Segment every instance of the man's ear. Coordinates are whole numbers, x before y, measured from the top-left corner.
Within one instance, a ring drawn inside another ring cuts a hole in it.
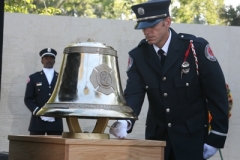
[[[165,23],[166,26],[170,27],[171,23],[171,18],[169,17],[168,16],[165,22],[166,24]]]

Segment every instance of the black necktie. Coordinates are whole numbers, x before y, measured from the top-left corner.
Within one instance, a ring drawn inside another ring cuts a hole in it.
[[[160,56],[161,60],[162,67],[163,66],[165,61],[166,57],[164,54],[164,51],[161,49],[159,49],[158,54]]]

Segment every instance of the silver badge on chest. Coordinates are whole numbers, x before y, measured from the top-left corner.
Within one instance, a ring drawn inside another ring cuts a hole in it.
[[[183,72],[184,74],[188,74],[190,70],[190,64],[186,61],[184,61],[181,66],[181,79],[182,77]]]

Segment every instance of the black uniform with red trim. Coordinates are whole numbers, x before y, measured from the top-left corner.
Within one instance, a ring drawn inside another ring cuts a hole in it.
[[[25,104],[31,112],[32,113],[36,110],[37,107],[42,108],[49,99],[50,98],[55,86],[57,80],[58,74],[58,73],[54,71],[54,75],[51,84],[49,85],[48,81],[43,71],[39,71],[29,76],[29,79],[26,88],[24,100]],[[45,132],[49,131],[58,132],[63,132],[63,127],[62,118],[56,118],[55,116],[55,121],[53,122],[49,122],[41,120],[40,116],[37,116],[32,114],[30,123],[28,130],[34,132],[39,132],[43,131]]]
[[[163,67],[162,67],[153,45],[149,45],[144,38],[138,46],[129,52],[129,68],[127,72],[128,77],[126,87],[124,94],[127,103],[138,116],[141,110],[145,95],[147,94],[149,105],[146,123],[146,139],[167,141],[167,145],[165,149],[165,158],[167,160],[171,147],[177,160],[203,160],[203,145],[206,143],[217,148],[223,148],[226,138],[228,130],[228,100],[224,76],[220,66],[216,58],[213,54],[208,42],[204,39],[187,34],[178,34],[171,28],[172,37],[170,42],[166,59]],[[188,73],[182,73],[182,65],[185,59],[190,64]],[[208,131],[208,110],[210,111],[213,118],[211,122],[212,131]],[[192,39],[194,50],[189,46]],[[198,55],[194,58],[193,50]],[[187,51],[189,56],[185,56]]]

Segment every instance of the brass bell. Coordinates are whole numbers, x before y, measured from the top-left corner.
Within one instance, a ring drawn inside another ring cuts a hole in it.
[[[66,118],[68,126],[70,132],[64,132],[62,137],[67,138],[79,138],[102,139],[109,139],[109,134],[103,134],[109,120],[126,119],[137,119],[137,117],[129,106],[127,106],[124,98],[120,79],[117,55],[117,51],[111,47],[99,42],[95,42],[92,40],[75,43],[70,45],[65,48],[62,62],[57,82],[52,95],[49,100],[40,110],[37,114],[38,116],[61,117]],[[78,122],[78,118],[83,119],[98,119],[92,133],[83,133]]]

